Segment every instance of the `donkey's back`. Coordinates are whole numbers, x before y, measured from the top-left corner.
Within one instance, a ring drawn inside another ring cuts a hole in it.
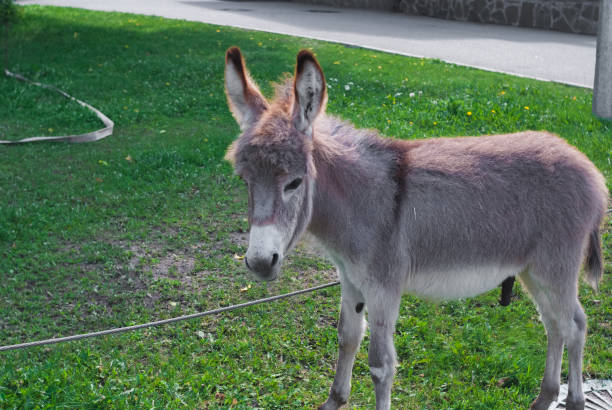
[[[589,252],[590,268],[588,272],[588,280],[594,284],[601,274],[601,266],[593,263],[601,260],[598,232],[607,204],[607,191],[602,175],[584,155],[557,136],[544,132],[524,132],[515,134],[468,138],[444,138],[405,143],[404,195],[402,202],[406,257],[409,261],[406,290],[425,296],[442,299],[471,296],[496,287],[507,277],[517,275],[526,269],[557,280],[575,282],[577,269],[585,250]]]

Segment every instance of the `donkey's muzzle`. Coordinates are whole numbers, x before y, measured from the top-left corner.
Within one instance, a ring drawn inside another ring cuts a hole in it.
[[[259,279],[267,281],[274,280],[278,276],[279,266],[279,257],[278,253],[274,253],[271,258],[265,258],[257,257],[249,259],[248,257],[245,257],[245,264],[248,269],[256,275]]]
[[[245,256],[245,261],[247,268],[257,276],[260,280],[269,281],[275,279],[279,273],[283,258],[282,250],[283,248],[283,235],[276,226],[272,225],[259,226],[255,225],[251,227],[249,241],[249,247]]]

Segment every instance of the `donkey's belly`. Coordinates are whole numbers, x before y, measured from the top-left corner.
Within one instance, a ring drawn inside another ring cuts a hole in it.
[[[493,265],[489,266],[485,266],[468,267],[464,267],[445,270],[428,270],[415,273],[408,277],[404,288],[405,292],[429,299],[440,300],[458,299],[475,296],[499,286],[503,280],[510,276],[517,275],[523,268],[516,266],[497,266]]]

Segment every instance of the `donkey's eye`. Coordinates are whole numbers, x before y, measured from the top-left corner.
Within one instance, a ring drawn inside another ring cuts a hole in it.
[[[302,183],[302,179],[301,178],[297,178],[285,186],[284,191],[287,192],[297,189],[301,184]]]

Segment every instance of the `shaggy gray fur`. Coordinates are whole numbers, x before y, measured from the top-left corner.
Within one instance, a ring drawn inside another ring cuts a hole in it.
[[[537,305],[548,334],[548,351],[541,391],[531,408],[545,410],[558,394],[563,346],[568,348],[569,368],[567,409],[583,409],[582,356],[587,321],[577,297],[578,275],[583,258],[587,256],[587,279],[595,288],[602,272],[601,245],[598,231],[606,208],[608,195],[603,176],[583,154],[552,133],[531,131],[505,135],[401,141],[381,138],[375,131],[361,130],[324,113],[325,87],[324,75],[313,55],[303,50],[297,57],[296,79],[278,87],[276,100],[266,105],[265,110],[248,125],[226,155],[249,185],[249,215],[252,226],[248,255],[249,267],[262,279],[276,278],[284,256],[306,229],[321,242],[338,268],[342,289],[342,305],[338,330],[340,350],[336,373],[330,394],[322,409],[336,409],[349,399],[351,370],[365,328],[364,305],[367,309],[371,332],[369,362],[376,393],[377,409],[389,409],[395,362],[393,335],[402,293],[410,293],[432,299],[465,298],[493,289],[510,276],[517,276]],[[235,111],[241,101],[258,101],[259,92],[249,80],[245,66],[225,73],[230,104]],[[229,70],[243,60],[236,48],[228,50]],[[247,115],[234,113],[239,120]],[[239,94],[240,102],[231,102]]]

